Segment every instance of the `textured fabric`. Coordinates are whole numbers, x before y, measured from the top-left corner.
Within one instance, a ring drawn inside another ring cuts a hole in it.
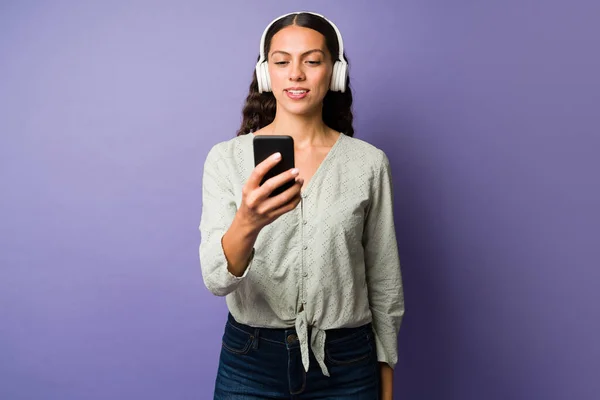
[[[330,366],[331,377],[324,377],[311,352],[309,356],[313,362],[308,372],[304,371],[298,339],[294,328],[277,330],[252,327],[240,324],[229,315],[224,331],[217,375],[215,382],[214,400],[234,399],[239,400],[290,399],[330,399],[375,400],[379,399],[380,369],[377,363],[373,333],[369,326],[332,331],[328,331],[326,346],[326,357]]]
[[[236,277],[229,272],[221,243],[222,236],[227,231],[242,200],[242,189],[254,167],[252,133],[217,144],[210,151],[204,164],[202,214],[200,225],[201,239],[199,250],[203,279],[208,289],[216,295],[225,296],[229,310],[237,321],[254,327],[281,328],[295,327],[298,334],[304,368],[309,369],[309,343],[324,374],[329,376],[324,350],[327,329],[361,326],[373,322],[378,360],[387,363],[393,368],[397,362],[397,336],[404,310],[402,283],[394,223],[392,183],[389,162],[384,152],[361,140],[341,134],[313,176],[303,189],[301,203],[293,210],[262,229],[255,243],[252,259],[242,277]],[[308,327],[312,327],[309,338]]]

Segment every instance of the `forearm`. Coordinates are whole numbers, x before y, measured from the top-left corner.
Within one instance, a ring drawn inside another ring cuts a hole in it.
[[[393,388],[393,369],[386,363],[380,363],[380,400],[392,400]]]
[[[248,265],[257,236],[259,231],[249,224],[244,222],[237,214],[230,227],[223,236],[221,242],[226,259],[228,263],[227,268],[232,275],[239,277],[243,275]]]

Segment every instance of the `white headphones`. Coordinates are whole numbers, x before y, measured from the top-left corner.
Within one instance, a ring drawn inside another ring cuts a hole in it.
[[[260,57],[256,65],[256,75],[258,83],[259,93],[271,91],[271,84],[268,69],[268,65],[264,52],[265,40],[267,33],[272,25],[277,21],[289,15],[304,13],[315,15],[321,17],[331,25],[336,33],[338,42],[339,52],[339,59],[334,63],[332,77],[330,85],[330,90],[335,91],[345,92],[348,73],[348,65],[343,54],[344,52],[342,36],[336,25],[332,22],[328,20],[322,15],[311,12],[293,12],[281,16],[272,21],[266,28],[263,33],[260,44]]]

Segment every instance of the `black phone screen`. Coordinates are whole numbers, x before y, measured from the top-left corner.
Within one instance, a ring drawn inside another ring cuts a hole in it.
[[[254,137],[253,141],[255,166],[277,152],[281,153],[282,157],[279,163],[266,173],[260,184],[262,185],[265,181],[294,167],[294,144],[292,136],[278,135],[259,135]],[[270,197],[278,195],[294,185],[296,180],[292,179],[275,189],[270,195]]]

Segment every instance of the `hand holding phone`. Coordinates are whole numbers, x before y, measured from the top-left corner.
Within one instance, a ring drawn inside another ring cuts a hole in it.
[[[281,161],[271,168],[263,177],[260,183],[261,186],[267,181],[272,178],[294,168],[294,144],[292,136],[261,135],[254,137],[253,142],[255,167],[272,155],[276,153],[281,154]],[[269,197],[277,196],[293,186],[295,182],[292,179],[279,186],[270,193]]]
[[[292,137],[264,136],[255,136],[254,141],[255,145],[254,149],[255,167],[242,190],[242,202],[237,214],[243,226],[249,227],[251,233],[257,234],[264,226],[269,224],[282,215],[294,209],[299,204],[301,199],[300,194],[304,179],[298,177],[300,172],[294,168],[294,154],[293,141]]]

